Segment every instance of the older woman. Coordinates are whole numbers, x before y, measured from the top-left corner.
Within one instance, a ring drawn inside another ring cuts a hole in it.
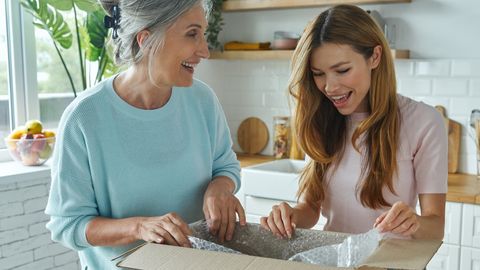
[[[192,79],[195,69],[202,59],[210,57],[204,35],[207,25],[204,1],[196,0],[175,1],[165,0],[132,0],[106,1],[101,4],[111,16],[110,24],[114,29],[113,40],[117,47],[115,55],[117,63],[127,65],[126,70],[86,91],[65,110],[60,123],[58,141],[52,168],[52,184],[46,212],[51,218],[47,226],[54,240],[78,251],[83,269],[115,269],[112,258],[142,241],[189,246],[187,236],[190,232],[187,223],[206,217],[211,230],[221,241],[232,238],[237,214],[241,223],[245,223],[243,207],[232,194],[239,188],[240,167],[232,148],[231,138],[222,108],[212,90],[202,82]]]

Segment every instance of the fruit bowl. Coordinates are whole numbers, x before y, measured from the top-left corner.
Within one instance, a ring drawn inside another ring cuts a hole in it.
[[[17,161],[27,166],[38,166],[43,164],[49,159],[53,152],[55,140],[55,137],[32,138],[23,137],[18,139],[5,138],[5,142],[7,146],[9,152],[12,158]]]

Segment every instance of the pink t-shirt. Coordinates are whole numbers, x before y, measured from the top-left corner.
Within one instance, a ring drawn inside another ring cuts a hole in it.
[[[397,94],[401,116],[400,139],[399,148],[397,152],[398,176],[394,175],[394,188],[397,195],[392,194],[386,186],[383,191],[386,201],[392,204],[398,201],[403,201],[415,209],[419,194],[432,193],[447,193],[448,170],[447,137],[444,122],[441,116],[434,108],[423,103],[418,102]],[[324,229],[330,231],[353,233],[364,233],[372,228],[376,218],[389,208],[375,210],[362,206],[358,198],[356,188],[361,171],[362,157],[353,147],[350,142],[355,127],[369,115],[366,113],[356,113],[348,117],[348,138],[343,158],[333,176],[328,179],[329,184],[326,191],[326,198],[322,205],[321,214],[328,219]]]

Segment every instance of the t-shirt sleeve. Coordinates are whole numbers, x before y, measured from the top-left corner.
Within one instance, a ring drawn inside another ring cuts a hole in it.
[[[416,146],[416,150],[413,162],[417,190],[419,194],[432,193],[446,193],[448,188],[448,141],[447,134],[443,118],[441,116],[435,109],[428,107],[424,113],[424,117],[419,117],[418,121],[423,121],[427,124],[422,129],[418,130],[418,142]]]
[[[69,248],[76,250],[81,250],[91,246],[87,241],[85,232],[88,222],[98,215],[98,211],[93,188],[87,155],[87,149],[82,130],[77,121],[70,116],[64,116],[60,123],[52,166],[52,180],[49,197],[45,213],[50,216],[50,221],[46,224],[47,229],[51,231],[52,240],[60,243]],[[66,111],[67,114],[71,113]]]

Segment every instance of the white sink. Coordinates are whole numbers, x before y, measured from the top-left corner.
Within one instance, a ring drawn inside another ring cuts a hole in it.
[[[282,159],[247,167],[242,169],[242,179],[245,195],[281,200],[292,201],[296,201],[296,193],[298,189],[298,182],[300,173],[306,164],[306,162],[302,160]]]

